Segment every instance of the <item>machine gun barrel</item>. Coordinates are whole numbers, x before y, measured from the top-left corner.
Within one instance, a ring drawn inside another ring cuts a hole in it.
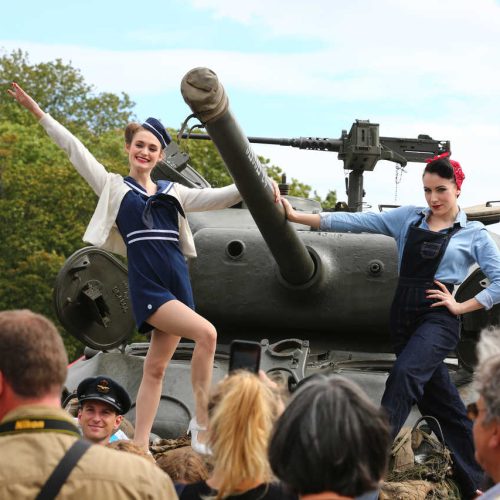
[[[215,73],[207,68],[195,68],[185,75],[181,84],[181,91],[185,101],[205,126],[234,180],[275,260],[285,281],[294,285],[306,284],[313,276],[315,271],[314,261],[295,230],[285,218],[283,207],[274,203],[272,187],[269,179],[246,137],[229,109],[227,96]]]
[[[426,135],[419,135],[417,139],[409,138],[379,137],[380,148],[376,158],[406,164],[406,162],[423,162],[430,157],[450,151],[450,141],[435,140]],[[350,135],[345,134],[341,139],[310,137],[288,138],[275,138],[250,136],[246,137],[249,143],[275,145],[293,147],[306,150],[339,152],[339,159],[344,159],[346,155],[346,150],[351,144]],[[184,133],[182,139],[211,140],[210,134],[188,134]],[[361,148],[365,145],[359,145],[360,150],[355,152],[359,156],[364,156]]]
[[[309,150],[326,151],[339,152],[342,146],[342,140],[338,139],[311,137],[287,138],[272,138],[264,137],[248,136],[247,139],[250,143],[286,146]],[[210,135],[204,134],[188,134],[184,133],[181,137],[185,139],[206,140],[211,140]]]

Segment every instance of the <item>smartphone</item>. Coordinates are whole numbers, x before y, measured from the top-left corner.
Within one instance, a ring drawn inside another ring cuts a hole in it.
[[[258,373],[260,366],[261,347],[260,343],[252,341],[237,340],[233,340],[230,345],[229,373],[230,372],[241,369],[245,369],[254,373]]]

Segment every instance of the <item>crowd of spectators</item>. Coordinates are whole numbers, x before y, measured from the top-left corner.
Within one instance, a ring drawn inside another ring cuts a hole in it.
[[[303,381],[288,401],[284,401],[283,391],[262,372],[258,375],[242,370],[230,374],[213,387],[209,400],[208,455],[203,456],[186,446],[168,451],[154,457],[123,434],[124,440],[113,439],[131,402],[123,388],[110,377],[100,376],[83,380],[77,391],[77,406],[73,405],[73,416],[61,408],[61,393],[66,377],[67,358],[60,336],[52,323],[40,315],[25,310],[0,312],[0,498],[93,498],[179,498],[183,500],[236,498],[240,500],[313,500],[376,499],[389,465],[391,434],[384,411],[372,402],[358,385],[338,375],[316,374]],[[479,497],[485,500],[500,498],[500,331],[486,331],[478,346],[479,363],[475,378],[479,399],[467,408],[473,421],[477,460],[490,480],[489,489]]]

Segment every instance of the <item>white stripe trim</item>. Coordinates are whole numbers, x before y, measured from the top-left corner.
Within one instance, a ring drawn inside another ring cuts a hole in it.
[[[135,234],[144,233],[156,232],[157,233],[172,233],[178,235],[179,235],[179,232],[174,230],[166,230],[152,229],[149,229],[145,230],[139,230],[131,232],[126,235],[127,238]]]
[[[141,194],[145,194],[148,195],[147,191],[140,188],[136,186],[128,181],[124,179],[124,182],[128,185],[133,189],[141,193]]]
[[[173,187],[173,183],[171,181],[170,184],[165,187],[161,193],[165,194],[169,192],[172,188]]]
[[[149,128],[155,131],[159,136],[158,138],[163,146],[165,148],[167,145],[162,133],[149,123],[148,122],[144,122],[142,125],[144,128],[144,126]]]
[[[175,241],[179,241],[179,239],[178,238],[160,237],[144,237],[140,238],[136,238],[129,241],[128,240],[128,244],[143,240],[160,240]]]
[[[148,196],[152,196],[148,194],[146,190],[143,190],[143,189],[136,186],[128,181],[124,179],[124,182],[133,189],[139,192]],[[169,192],[173,187],[174,183],[170,181],[170,184],[165,187],[160,193],[164,193],[165,194]]]

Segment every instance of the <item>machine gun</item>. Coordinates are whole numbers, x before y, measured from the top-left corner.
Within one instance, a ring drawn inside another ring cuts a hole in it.
[[[371,123],[367,120],[356,120],[351,127],[350,131],[343,130],[340,139],[305,137],[288,139],[284,138],[247,137],[250,143],[286,146],[307,150],[337,152],[339,160],[343,161],[344,169],[350,171],[349,177],[346,181],[346,190],[348,197],[348,209],[353,212],[362,210],[362,200],[364,196],[363,181],[363,175],[365,171],[373,171],[377,162],[381,159],[397,163],[404,167],[409,162],[424,162],[428,158],[450,151],[450,142],[435,140],[427,135],[419,135],[417,139],[385,137],[379,137],[379,124]],[[181,134],[183,139],[211,140],[210,135],[200,134]]]

